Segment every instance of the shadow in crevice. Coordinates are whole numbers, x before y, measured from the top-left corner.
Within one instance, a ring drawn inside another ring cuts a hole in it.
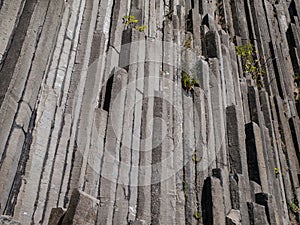
[[[212,203],[211,184],[211,179],[209,176],[204,182],[202,194],[202,198],[201,203],[202,213],[203,225],[213,225],[213,218]]]
[[[295,23],[294,16],[298,16],[298,15],[295,2],[296,1],[292,0],[288,9],[288,10],[290,14],[291,22],[294,23]]]

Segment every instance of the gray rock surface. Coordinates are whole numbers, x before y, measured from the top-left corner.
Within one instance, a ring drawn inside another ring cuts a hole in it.
[[[0,217],[0,224],[3,225],[20,225],[22,224],[12,219],[12,217],[7,216],[3,215],[1,216]]]
[[[62,222],[64,216],[66,211],[64,209],[60,208],[53,208],[51,211],[51,213],[49,217],[49,220],[48,225],[56,225]]]
[[[99,200],[96,199],[81,191],[75,189],[72,193],[72,194],[68,208],[65,214],[61,223],[62,225],[75,224],[83,224],[90,225],[94,224],[97,217],[97,211],[99,203]]]
[[[300,195],[299,183],[300,165],[300,102],[300,65],[300,2],[295,0],[171,0],[167,1],[149,0],[142,1],[124,0],[0,0],[0,211],[2,224],[38,224],[42,225],[77,224],[109,225],[146,224],[260,225],[264,224],[281,225],[299,224],[300,218],[298,210]],[[263,73],[261,83],[245,66],[245,59],[237,54],[235,47],[252,43],[255,66]],[[123,17],[132,15],[139,21],[125,25]],[[196,82],[189,87],[189,79]]]

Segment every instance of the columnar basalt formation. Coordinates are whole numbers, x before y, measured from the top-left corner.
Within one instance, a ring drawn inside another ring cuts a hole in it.
[[[0,214],[0,224],[29,224],[58,225],[77,224],[94,225],[147,224],[260,225],[299,224],[300,172],[300,1],[294,0],[66,0],[0,0]],[[253,68],[248,68],[242,55],[237,53],[237,46],[244,47],[253,46]],[[126,24],[125,16],[134,16],[135,22]],[[260,71],[262,75],[250,74],[253,70]]]

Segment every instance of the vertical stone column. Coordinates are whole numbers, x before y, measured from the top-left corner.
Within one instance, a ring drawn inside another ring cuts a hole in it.
[[[263,152],[263,145],[261,137],[261,133],[258,126],[253,122],[246,125],[246,140],[247,154],[248,168],[249,176],[250,180],[254,181],[261,185],[263,191],[265,192],[269,192],[268,180],[266,167],[265,160]]]

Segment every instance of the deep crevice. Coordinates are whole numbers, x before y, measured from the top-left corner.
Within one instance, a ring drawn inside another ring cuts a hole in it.
[[[28,0],[25,4],[24,8],[19,20],[19,23],[16,28],[14,32],[10,47],[2,63],[2,69],[0,66],[0,106],[2,105],[3,101],[11,80],[13,76],[15,68],[19,58],[23,44],[24,41],[26,37],[27,31],[37,0]]]
[[[292,3],[291,1],[289,8],[288,6],[289,15],[290,13],[291,22],[294,23],[295,23],[295,21],[294,16],[298,16],[297,10],[296,7],[295,2],[296,1],[292,0]]]
[[[114,74],[112,74],[109,78],[106,85],[106,89],[105,96],[104,100],[103,109],[104,110],[108,112],[109,112],[111,97],[112,93],[112,89],[114,77]]]
[[[294,122],[292,118],[289,119],[289,124],[291,132],[293,143],[297,157],[299,165],[300,163],[300,151],[297,139],[297,135],[295,126]]]
[[[276,81],[279,94],[279,95],[283,100],[284,96],[283,98],[283,92],[280,81],[280,75],[278,69],[277,61],[276,60],[272,60],[273,67],[274,69],[275,77]],[[275,55],[273,44],[271,41],[269,44],[271,56],[271,58],[276,58]]]
[[[29,126],[28,131],[25,136],[25,140],[23,145],[22,152],[13,184],[8,198],[7,204],[4,210],[4,215],[14,216],[14,210],[17,203],[17,199],[22,185],[23,176],[24,176],[27,163],[28,159],[29,159],[30,147],[32,143],[32,133],[35,126],[36,112],[37,111],[34,111],[31,117]]]
[[[204,182],[204,184],[202,194],[202,202],[201,200],[202,214],[203,224],[208,225],[213,225],[213,207],[211,189],[212,189],[211,184],[211,179],[209,176]]]
[[[246,18],[248,29],[249,34],[249,38],[250,40],[254,40],[255,33],[254,35],[252,28],[253,26],[251,18],[252,18],[252,17],[247,0],[245,0],[244,3]],[[253,0],[249,0],[251,1]]]
[[[248,123],[245,127],[246,137],[246,143],[247,159],[247,163],[249,179],[261,185],[261,178],[260,178],[258,162],[257,155],[256,142],[255,144],[254,128],[252,123]]]

